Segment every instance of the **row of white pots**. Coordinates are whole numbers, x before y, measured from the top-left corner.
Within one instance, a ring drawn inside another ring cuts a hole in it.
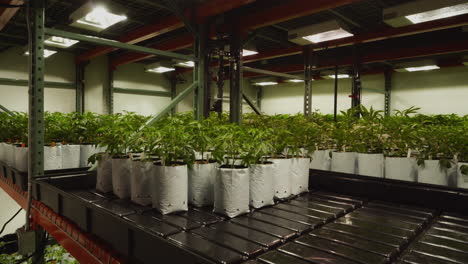
[[[393,157],[386,157],[382,154],[372,154],[349,152],[333,152],[330,150],[318,150],[313,153],[310,169],[327,170],[337,172],[367,176],[415,182],[463,188],[468,188],[468,176],[462,175],[460,169],[461,165],[468,165],[468,163],[460,162],[448,169],[440,167],[438,160],[426,160],[423,165],[418,166],[415,158]]]
[[[224,168],[215,163],[196,163],[189,170],[186,165],[172,166],[161,166],[151,161],[143,161],[127,158],[112,158],[107,154],[102,153],[98,161],[96,189],[103,192],[112,192],[121,199],[130,198],[133,202],[143,205],[151,205],[163,214],[187,210],[188,203],[198,207],[209,206],[214,206],[214,211],[231,217],[249,212],[249,205],[256,208],[274,204],[274,197],[281,199],[304,192],[308,191],[309,159],[273,159],[270,164],[259,164],[253,165],[248,168]]]
[[[94,145],[57,145],[55,146],[44,146],[44,169],[48,170],[67,169],[71,168],[88,167],[88,158],[99,151]],[[23,172],[28,171],[28,148],[18,144],[0,143],[0,161],[4,162],[9,166]]]

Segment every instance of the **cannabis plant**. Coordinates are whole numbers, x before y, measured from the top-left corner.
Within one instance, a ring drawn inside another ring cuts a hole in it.
[[[247,128],[245,132],[246,136],[244,144],[246,153],[244,159],[247,164],[266,164],[268,159],[268,155],[274,150],[273,146],[270,140],[273,133],[273,129],[269,128],[262,129],[258,128]]]
[[[238,125],[234,124],[230,124],[226,125],[221,125],[216,127],[216,132],[219,136],[215,140],[215,147],[212,153],[213,158],[221,164],[231,168],[236,168],[236,160],[240,160],[243,167],[247,167],[249,164],[249,158],[247,154],[249,149],[247,148],[248,136],[244,128]]]
[[[382,137],[383,133],[382,120],[383,116],[382,115],[383,111],[378,111],[371,108],[367,109],[364,105],[359,106],[359,110],[361,117],[356,123],[353,130],[356,137],[360,139],[355,141],[353,147],[357,152],[364,153],[383,153],[383,146]]]
[[[161,166],[175,166],[182,162],[190,166],[193,164],[194,158],[194,152],[193,148],[190,144],[190,134],[184,123],[184,121],[175,117],[170,117],[165,120],[166,124],[159,128],[159,135],[154,137],[156,141],[151,143],[155,146],[154,152],[161,160]]]

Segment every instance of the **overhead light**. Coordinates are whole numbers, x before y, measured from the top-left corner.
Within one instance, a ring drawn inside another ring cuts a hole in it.
[[[170,62],[156,62],[158,63],[154,63],[147,66],[146,67],[145,71],[147,72],[158,73],[163,73],[168,72],[175,71],[175,69]]]
[[[52,36],[44,41],[44,42],[50,46],[52,46],[62,48],[67,48],[79,42],[79,41],[61,37],[56,36]]]
[[[436,20],[460,15],[464,14],[468,14],[468,4],[466,0],[452,0],[448,1],[434,0],[418,0],[384,9],[384,22],[394,27],[398,27],[421,23]]]
[[[53,50],[44,49],[44,57],[47,58],[51,56],[56,53],[58,52]],[[24,55],[29,56],[29,51],[26,51],[24,54]]]
[[[424,71],[428,71],[433,70],[440,69],[440,67],[436,65],[426,65],[428,66],[411,67],[404,68],[405,71],[410,72]]]
[[[295,83],[299,83],[304,82],[304,80],[298,79],[290,79],[286,80],[286,82]]]
[[[250,50],[244,49],[242,51],[242,56],[249,56],[253,55],[258,54],[258,52],[254,50]]]
[[[77,27],[91,30],[99,32],[115,24],[127,19],[126,15],[118,15],[111,12],[106,8],[102,6],[95,6],[90,2],[78,9],[70,15],[70,19],[74,22],[70,25]]]
[[[338,74],[337,77],[338,79],[349,78],[350,78],[350,75],[348,74]],[[328,78],[335,79],[335,75],[333,74],[331,75],[327,75]]]
[[[254,85],[261,86],[266,86],[277,85],[278,83],[279,82],[267,81],[265,82],[258,82],[254,83]]]
[[[193,68],[195,66],[195,62],[193,61],[180,61],[175,65],[182,67],[189,68]]]
[[[339,39],[353,36],[353,34],[337,21],[333,20],[322,23],[304,27],[293,30],[289,32],[288,37],[289,41],[293,42],[300,45],[307,45],[311,43],[319,43],[327,41]]]

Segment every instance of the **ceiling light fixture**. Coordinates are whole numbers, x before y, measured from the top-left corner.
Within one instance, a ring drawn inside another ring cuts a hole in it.
[[[290,80],[286,80],[286,82],[295,83],[300,83],[304,82],[304,80],[298,79],[288,79]]]
[[[334,20],[322,23],[304,27],[290,31],[288,35],[289,42],[290,41],[300,45],[307,45],[311,43],[319,43],[332,40],[340,39],[353,36],[353,35],[345,26]]]
[[[87,3],[73,13],[70,17],[71,20],[74,21],[71,25],[77,27],[92,30],[98,32],[103,30],[115,24],[127,19],[126,15],[118,15],[111,12],[103,6],[95,6],[91,3]]]
[[[58,52],[53,50],[44,49],[44,57],[47,58],[55,54],[56,53]],[[29,56],[29,51],[26,51],[24,54],[24,55]]]
[[[417,0],[387,8],[383,11],[384,22],[394,27],[399,27],[447,18],[465,14],[468,14],[468,4],[466,0],[452,0],[448,1],[434,0]]]
[[[242,56],[249,56],[253,55],[258,54],[258,52],[254,50],[243,49],[242,52]]]
[[[172,63],[163,61],[165,62],[159,62],[151,64],[145,67],[145,71],[147,72],[158,73],[163,73],[168,72],[175,71],[175,67],[172,66]]]
[[[337,77],[338,79],[349,78],[350,78],[350,75],[348,74],[338,74]],[[328,78],[335,79],[335,75],[333,74],[331,75],[327,75]]]
[[[195,62],[193,61],[179,61],[181,62],[177,62],[177,65],[181,67],[189,68],[193,68],[195,66]]]
[[[426,65],[428,66],[411,67],[409,67],[405,68],[406,71],[411,72],[424,71],[428,71],[433,70],[440,69],[440,67],[436,65]]]
[[[266,86],[277,85],[278,83],[279,82],[270,81],[267,81],[263,82],[258,82],[254,83],[254,85],[261,86]]]
[[[45,41],[46,44],[50,46],[62,48],[67,48],[72,46],[79,42],[79,41],[61,37],[56,36],[52,36],[46,40]]]

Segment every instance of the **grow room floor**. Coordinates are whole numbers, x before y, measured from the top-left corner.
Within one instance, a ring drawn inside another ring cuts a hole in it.
[[[282,202],[274,206],[257,210],[247,215],[229,219],[212,213],[210,208],[192,208],[187,212],[168,215],[164,216],[148,208],[143,209],[92,191],[73,191],[74,194],[88,200],[98,206],[121,217],[125,220],[179,245],[184,248],[217,263],[272,263],[276,264],[299,263],[334,263],[338,264],[381,263],[468,263],[468,218],[442,213],[432,210],[382,202],[318,191],[312,191],[289,201]]]

